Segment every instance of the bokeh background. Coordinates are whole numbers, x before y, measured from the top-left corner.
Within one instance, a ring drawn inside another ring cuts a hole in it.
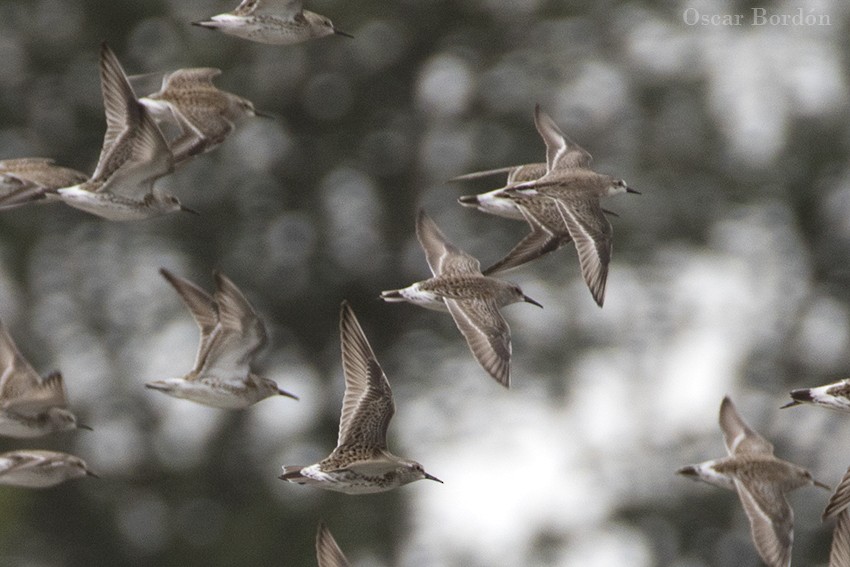
[[[0,158],[46,156],[82,171],[93,172],[105,130],[97,69],[98,44],[106,39],[131,75],[195,66],[220,67],[218,85],[250,99],[275,119],[246,119],[224,144],[159,183],[199,213],[135,223],[110,223],[61,205],[24,208],[0,214],[0,317],[38,371],[62,370],[73,408],[92,429],[28,441],[0,440],[0,449],[47,448],[79,454],[100,476],[41,491],[0,487],[0,566],[311,566],[317,521],[324,519],[349,557],[363,566],[759,566],[736,494],[675,476],[676,467],[725,454],[716,416],[722,395],[731,394],[745,418],[776,445],[777,455],[810,468],[820,480],[835,485],[850,462],[850,416],[809,407],[780,410],[791,388],[823,384],[850,374],[850,114],[848,110],[848,3],[835,1],[385,0],[313,0],[307,5],[356,38],[331,37],[294,47],[252,44],[188,25],[236,4],[217,0],[0,0]],[[445,180],[467,171],[537,161],[545,154],[531,117],[538,102],[567,133],[595,156],[594,169],[623,178],[644,194],[611,198],[615,243],[605,308],[595,306],[580,276],[574,250],[569,247],[506,275],[546,308],[518,304],[503,310],[513,329],[513,388],[504,391],[477,366],[448,315],[377,301],[378,293],[429,276],[412,228],[416,209],[424,206],[452,241],[489,265],[526,233],[525,225],[459,207],[457,196],[496,188],[501,179],[459,185]],[[351,301],[393,386],[398,411],[389,431],[392,451],[419,461],[446,484],[419,482],[385,495],[353,497],[278,481],[281,464],[310,464],[325,456],[334,444],[343,388],[339,359],[338,308],[344,297]],[[198,329],[174,292],[157,273],[161,265],[211,290],[211,270],[220,268],[242,287],[268,323],[272,340],[256,367],[302,400],[269,399],[242,413],[211,409],[149,391],[144,381],[185,374],[193,362]],[[826,565],[832,530],[818,519],[829,494],[807,487],[790,496],[796,512],[795,565]],[[829,25],[753,25],[753,7],[772,15],[810,15]],[[741,26],[691,25],[694,15],[742,14]],[[133,81],[140,96],[158,90],[159,76]]]

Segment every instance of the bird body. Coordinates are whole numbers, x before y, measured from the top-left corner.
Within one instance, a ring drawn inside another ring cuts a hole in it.
[[[289,45],[334,34],[351,37],[351,35],[335,28],[330,19],[308,10],[302,10],[302,0],[243,0],[233,11],[212,17],[208,20],[193,22],[194,25],[219,31],[226,34],[260,43],[279,45]]]
[[[60,452],[40,450],[20,450],[0,454],[0,484],[17,486],[29,488],[49,488],[71,479],[89,476],[97,478],[97,475],[90,471],[84,461],[78,457]]]

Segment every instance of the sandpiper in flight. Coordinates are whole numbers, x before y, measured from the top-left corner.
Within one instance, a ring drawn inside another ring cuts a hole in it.
[[[316,550],[318,567],[350,567],[350,563],[340,548],[327,527],[324,523],[320,521],[318,526],[316,540]]]
[[[280,478],[287,481],[350,494],[366,494],[386,491],[421,479],[440,480],[426,472],[418,462],[398,457],[388,451],[386,438],[387,430],[395,409],[390,385],[353,311],[347,302],[342,302],[340,317],[340,328],[343,371],[346,385],[341,414],[337,447],[326,459],[309,466],[284,466]]]
[[[752,538],[759,554],[770,567],[786,567],[790,566],[793,537],[793,512],[784,495],[788,492],[804,486],[814,485],[829,490],[829,487],[813,479],[808,471],[798,466],[775,457],[772,444],[756,433],[740,416],[728,395],[722,401],[719,420],[729,456],[683,467],[676,473],[698,480],[736,491],[750,522]]]
[[[846,379],[823,386],[791,390],[790,394],[793,400],[781,407],[785,408],[808,403],[832,409],[844,411],[850,411],[850,379]]]
[[[162,268],[160,272],[178,293],[200,328],[201,336],[195,362],[191,371],[183,377],[152,381],[145,386],[176,397],[187,399],[209,406],[228,409],[244,409],[263,399],[275,395],[282,395],[298,400],[296,396],[280,388],[275,381],[258,376],[251,371],[250,363],[267,342],[265,325],[238,287],[229,278],[215,271],[216,290],[213,296],[188,280],[181,278]]]
[[[517,302],[527,302],[541,307],[539,303],[525,295],[519,287],[511,283],[482,275],[479,261],[450,243],[430,217],[421,209],[417,215],[416,233],[434,277],[413,284],[405,289],[383,291],[380,297],[389,302],[407,301],[434,310],[449,311],[479,364],[495,379],[506,388],[510,386],[510,367],[511,349],[510,328],[499,311],[500,307]]]
[[[513,268],[559,248],[570,241],[575,243],[583,276],[597,304],[603,306],[612,246],[612,228],[600,203],[600,198],[626,192],[638,193],[623,181],[608,175],[599,174],[588,169],[591,159],[590,154],[567,138],[551,118],[537,105],[535,109],[535,124],[547,147],[547,159],[545,171],[538,177],[533,177],[542,171],[539,163],[466,175],[456,179],[466,179],[508,170],[508,184],[504,187],[484,194],[460,197],[461,205],[473,207],[485,212],[509,218],[526,220],[533,231],[501,260],[483,272],[489,274]]]
[[[59,484],[67,480],[89,476],[98,478],[96,474],[90,471],[84,461],[78,457],[66,453],[42,450],[20,450],[0,454],[0,484],[10,485],[31,488],[48,488]]]
[[[159,191],[153,187],[155,180],[174,171],[174,159],[159,129],[145,107],[139,103],[116,56],[104,42],[101,47],[101,83],[107,124],[107,128],[99,160],[91,180],[74,186],[58,189],[57,193],[66,204],[104,218],[117,221],[143,219],[181,210],[195,212],[182,206],[177,198]]]
[[[212,149],[223,142],[227,136],[234,130],[236,121],[244,116],[267,116],[256,111],[251,101],[217,88],[213,83],[213,79],[222,73],[217,68],[188,68],[175,71],[164,76],[160,90],[139,100],[158,122],[174,122],[180,130],[180,136],[171,143],[172,152],[182,160]]]
[[[208,21],[191,22],[196,25],[252,41],[269,44],[284,45],[300,43],[307,40],[335,34],[350,37],[354,37],[334,27],[330,19],[310,11],[302,9],[303,0],[243,0],[233,11],[211,17]]]
[[[0,161],[0,210],[15,207],[42,199],[59,200],[58,194],[54,193],[57,189],[83,183],[89,179],[88,175],[79,171],[56,165],[54,160],[49,158],[15,158]]]
[[[73,413],[67,409],[67,401],[62,375],[58,372],[53,372],[43,379],[22,355],[4,325],[0,323],[0,393],[0,435],[5,436],[23,438],[37,437],[50,433],[78,428],[91,429],[78,423]]]

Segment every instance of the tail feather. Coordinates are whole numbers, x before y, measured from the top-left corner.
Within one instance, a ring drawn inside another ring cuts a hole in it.
[[[382,291],[380,297],[382,299],[389,302],[401,302],[406,300],[399,290],[390,290],[386,291]]]
[[[279,479],[284,480],[295,483],[301,484],[305,484],[307,479],[300,473],[304,466],[283,466],[283,474],[278,477]]]

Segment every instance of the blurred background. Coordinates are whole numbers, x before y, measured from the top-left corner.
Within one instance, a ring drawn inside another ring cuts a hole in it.
[[[78,480],[42,492],[0,486],[0,566],[313,566],[316,523],[323,518],[350,559],[362,566],[760,566],[737,495],[674,475],[679,466],[725,455],[716,415],[724,393],[733,397],[746,421],[775,444],[777,455],[807,467],[823,482],[835,485],[850,462],[850,416],[807,406],[779,411],[792,388],[824,384],[850,374],[850,200],[847,2],[821,1],[312,0],[307,4],[356,38],[330,37],[296,46],[262,46],[188,25],[236,6],[220,0],[0,0],[0,158],[43,156],[90,174],[96,163],[105,129],[97,68],[98,43],[107,40],[131,75],[196,66],[220,67],[218,84],[277,117],[246,119],[224,144],[158,183],[202,216],[176,214],[138,223],[110,223],[62,205],[23,208],[0,214],[0,317],[38,372],[63,371],[72,408],[92,429],[25,441],[0,439],[0,449],[46,448],[78,454],[103,478]],[[460,184],[445,180],[469,171],[544,160],[544,146],[533,126],[534,103],[540,103],[568,135],[593,154],[595,170],[620,177],[644,194],[609,199],[615,242],[605,308],[596,307],[582,280],[570,246],[505,275],[546,308],[517,304],[503,311],[513,330],[513,389],[503,390],[477,365],[448,315],[379,301],[378,294],[430,275],[413,231],[415,210],[423,206],[451,240],[489,266],[526,234],[526,225],[459,207],[456,197],[498,187],[503,178]],[[446,484],[419,482],[383,495],[353,497],[278,481],[281,465],[316,463],[334,447],[343,388],[339,359],[338,308],[344,297],[351,302],[393,386],[398,411],[390,427],[390,450],[420,462]],[[199,335],[192,318],[157,270],[163,266],[212,290],[212,269],[220,269],[240,285],[266,321],[272,338],[256,369],[302,399],[271,398],[242,413],[211,409],[144,389],[148,380],[182,375],[191,368]],[[826,565],[833,526],[819,522],[828,493],[805,487],[789,498],[796,512],[794,564]],[[140,96],[159,89],[159,76],[133,82]],[[758,26],[752,9],[776,18]],[[741,26],[723,25],[724,15],[738,15]]]

